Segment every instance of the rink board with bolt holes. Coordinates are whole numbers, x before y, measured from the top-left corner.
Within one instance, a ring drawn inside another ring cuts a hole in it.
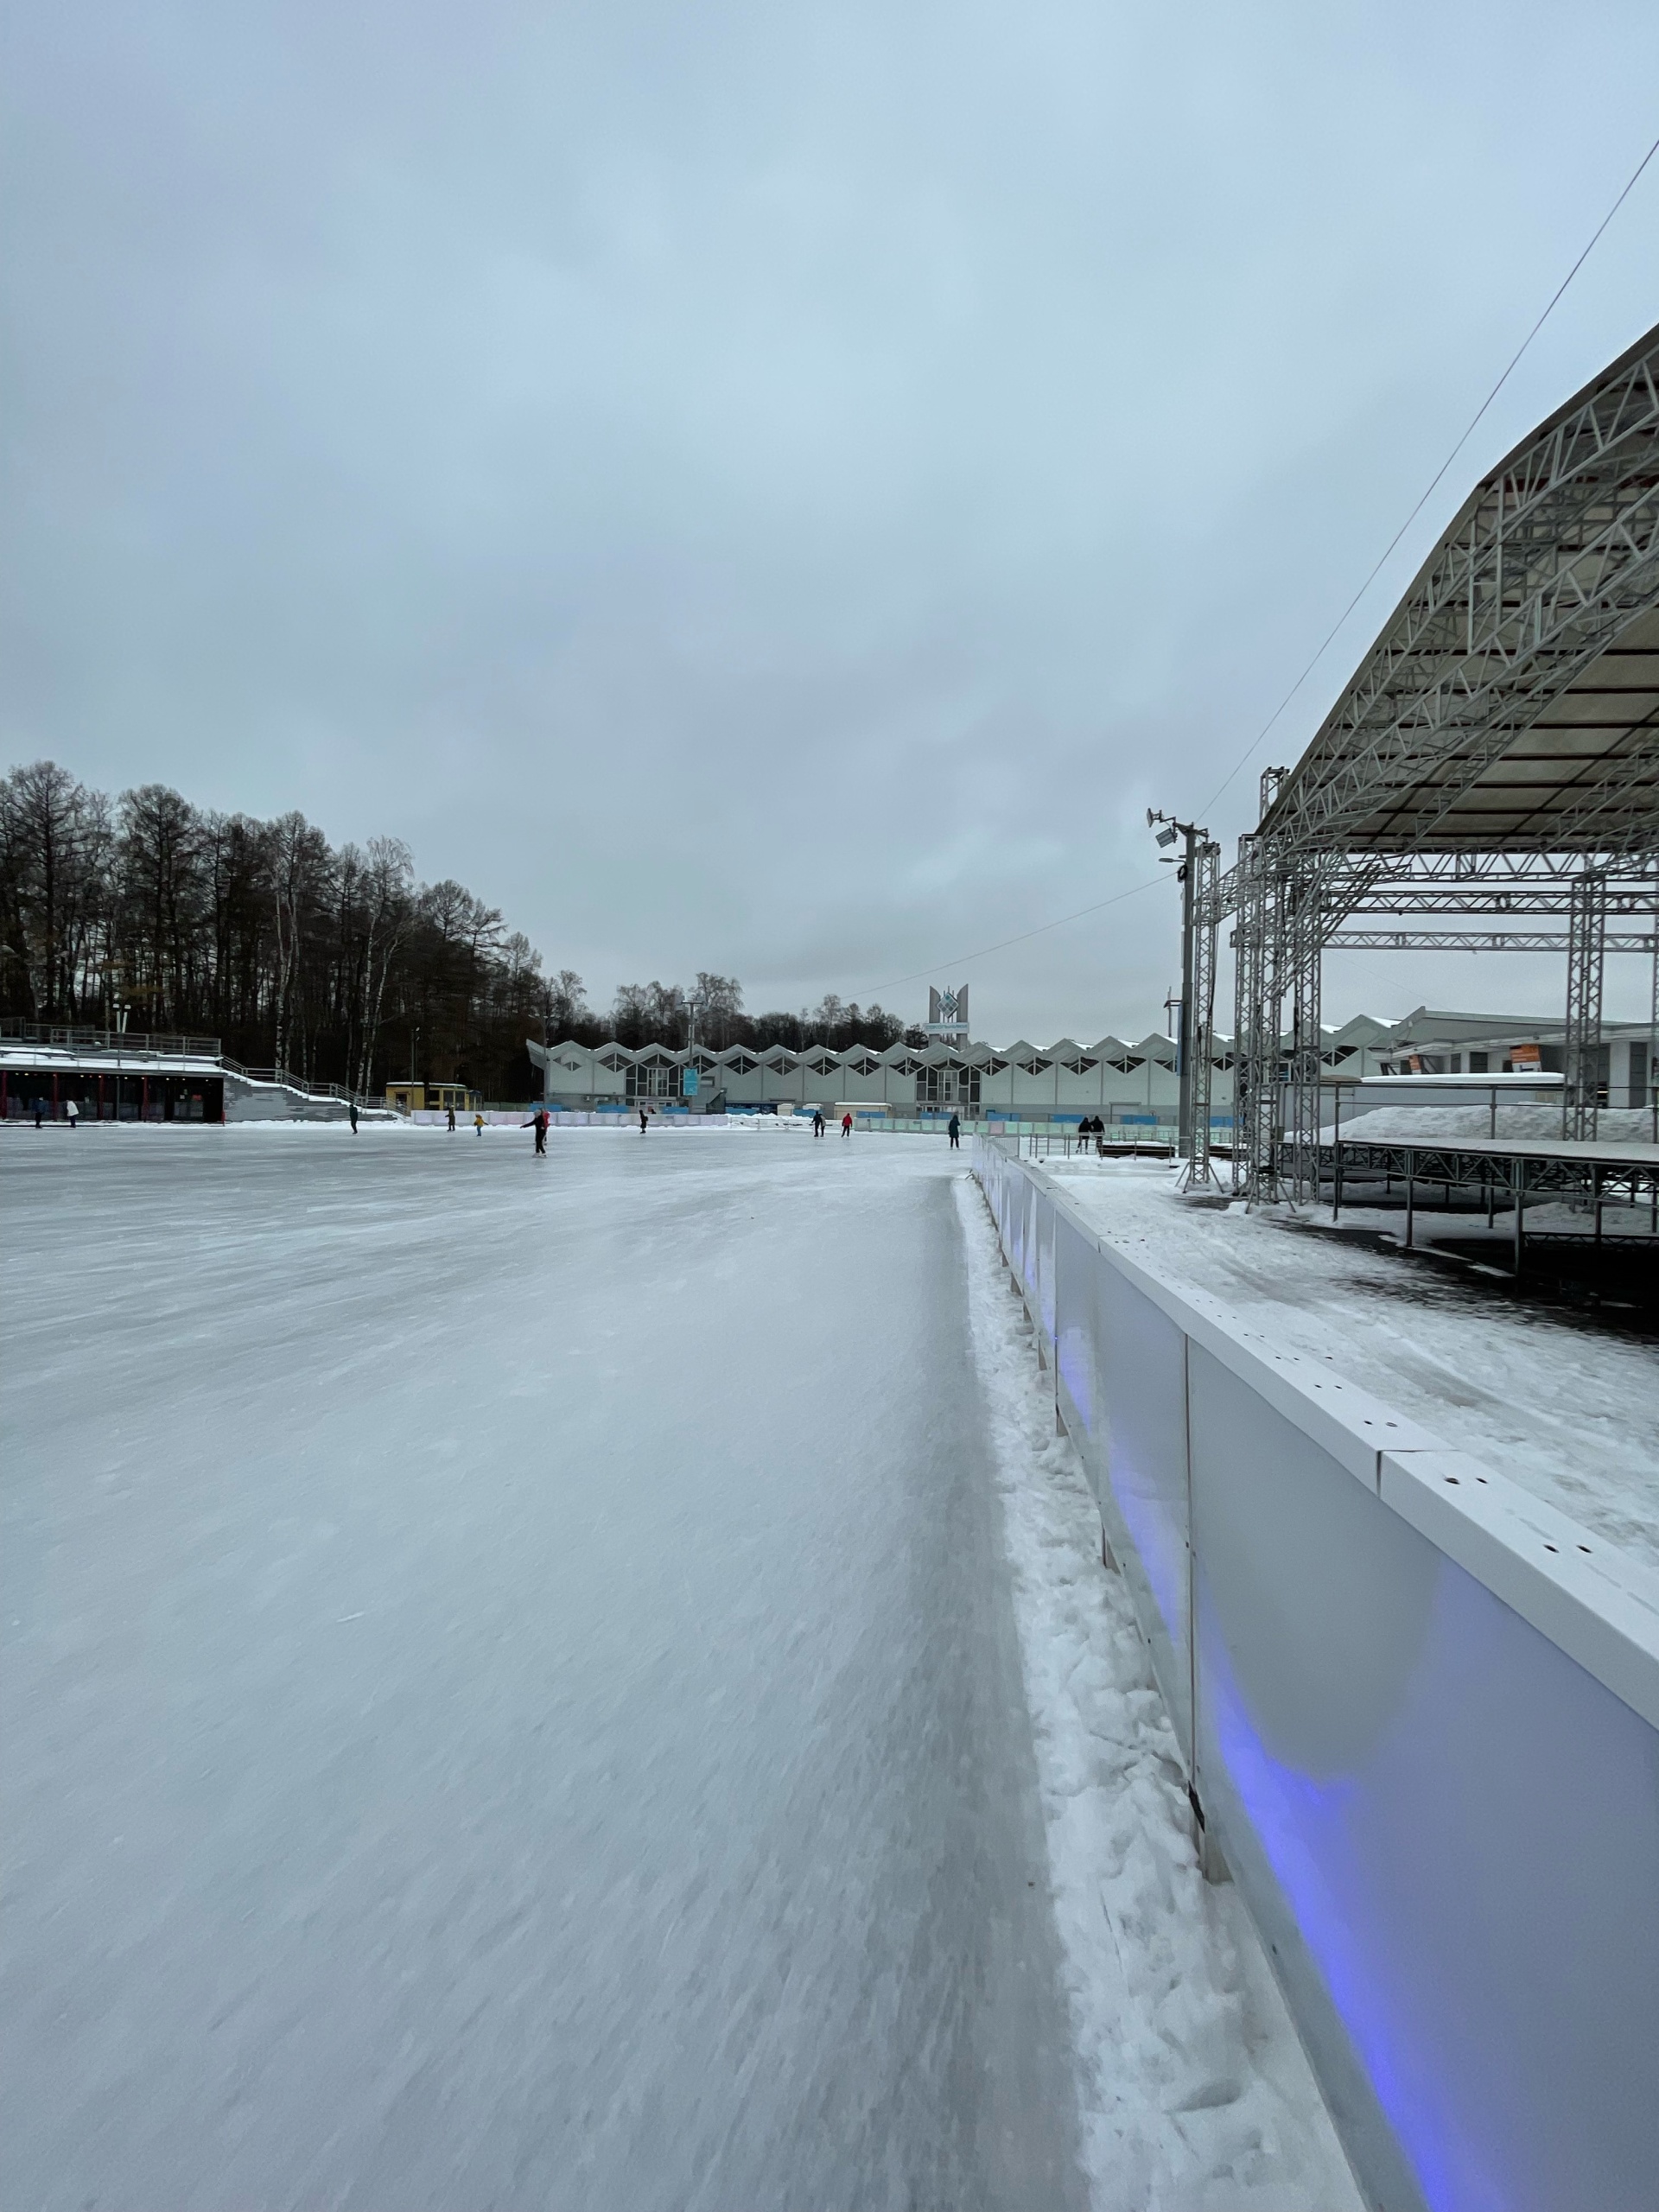
[[[973,1162],[1136,1609],[1179,1740],[1205,1863],[1236,1879],[1264,1940],[1363,2190],[1376,2206],[1449,2212],[1606,2212],[1659,2203],[1659,1580],[1482,1462],[1458,1452],[1315,1363],[1281,1353],[1217,1299],[1170,1284],[1089,1227],[1051,1177],[995,1140],[978,1139]]]

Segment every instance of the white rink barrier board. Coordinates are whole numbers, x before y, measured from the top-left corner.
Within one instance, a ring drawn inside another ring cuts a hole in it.
[[[1168,1284],[1087,1224],[1052,1177],[993,1141],[976,1141],[973,1163],[1051,1367],[1058,1412],[1080,1451],[1175,1723],[1196,1808],[1260,1929],[1364,2194],[1387,2212],[1649,2212],[1659,2204],[1659,1580],[1484,1464],[1456,1452],[1317,1363],[1281,1353],[1217,1300]]]

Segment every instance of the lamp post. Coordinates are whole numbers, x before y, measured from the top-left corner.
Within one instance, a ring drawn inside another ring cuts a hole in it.
[[[1178,878],[1182,888],[1182,971],[1180,1014],[1176,1041],[1178,1083],[1178,1148],[1183,1156],[1191,1156],[1192,1129],[1193,994],[1194,990],[1194,893],[1196,857],[1198,847],[1208,840],[1208,830],[1182,822],[1161,811],[1147,809],[1147,826],[1155,829],[1157,844],[1166,849],[1184,838],[1184,851],[1178,863]],[[1166,850],[1160,858],[1174,863],[1178,855]]]

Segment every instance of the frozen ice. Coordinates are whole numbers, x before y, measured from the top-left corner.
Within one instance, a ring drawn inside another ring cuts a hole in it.
[[[1074,1471],[1024,1435],[1019,1346],[999,1339],[982,1224],[959,1211],[962,1159],[920,1138],[758,1143],[717,1132],[556,1131],[543,1160],[529,1138],[365,1126],[0,1134],[6,1231],[3,1763],[10,1933],[0,1993],[9,2057],[0,2084],[0,2198],[29,2208],[691,2208],[1300,2205],[1329,2144],[1246,1926],[1200,1884],[1179,1826],[1160,1722]],[[1065,1761],[1076,1761],[1077,1820],[1058,1805]]]

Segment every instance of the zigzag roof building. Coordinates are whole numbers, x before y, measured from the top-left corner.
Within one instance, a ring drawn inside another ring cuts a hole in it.
[[[1178,1093],[1177,1047],[1172,1038],[1155,1031],[1135,1041],[1109,1034],[1086,1045],[1067,1037],[1040,1047],[1021,1038],[1003,1047],[975,1041],[837,1049],[826,1046],[673,1049],[663,1045],[529,1043],[530,1058],[543,1072],[545,1103],[556,1109],[582,1111],[641,1103],[697,1111],[790,1109],[802,1106],[884,1108],[899,1118],[956,1111],[969,1118],[1074,1121],[1088,1113],[1119,1122],[1173,1122]],[[1541,1042],[1548,1058],[1560,1026],[1493,1014],[1440,1013],[1423,1007],[1393,1023],[1362,1014],[1321,1033],[1323,1062],[1332,1073],[1380,1076],[1418,1059],[1439,1073],[1500,1070],[1513,1043]],[[1622,1103],[1645,1103],[1645,1030],[1631,1026],[1631,1038],[1612,1042],[1608,1076]],[[1217,1036],[1212,1048],[1211,1101],[1217,1120],[1225,1125],[1231,1113],[1232,1040]],[[687,1071],[696,1073],[696,1094],[686,1096]]]

